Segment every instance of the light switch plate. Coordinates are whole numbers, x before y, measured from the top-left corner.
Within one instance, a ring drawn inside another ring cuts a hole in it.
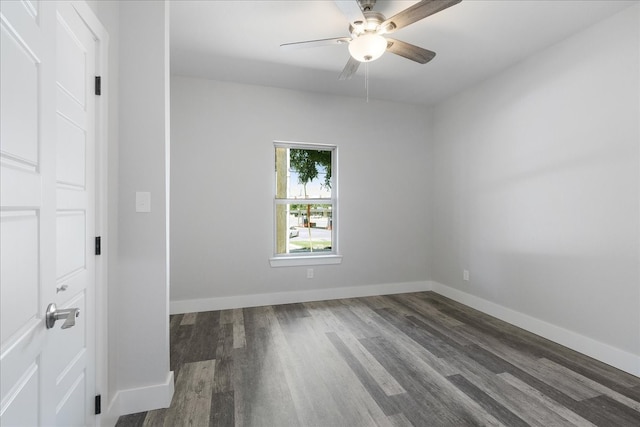
[[[136,192],[136,212],[151,212],[151,205],[150,192]]]

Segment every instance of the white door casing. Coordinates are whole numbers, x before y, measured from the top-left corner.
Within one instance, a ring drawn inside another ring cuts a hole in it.
[[[0,149],[0,241],[1,290],[0,301],[0,425],[59,425],[67,426],[95,424],[93,397],[95,393],[95,261],[93,241],[95,234],[95,172],[96,112],[93,85],[96,63],[96,39],[70,2],[24,1],[0,1],[1,70]],[[51,301],[61,308],[78,307],[81,311],[74,327],[63,330],[59,320],[52,329],[45,329],[44,312]]]

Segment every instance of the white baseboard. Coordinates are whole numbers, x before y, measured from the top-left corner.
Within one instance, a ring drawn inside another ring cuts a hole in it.
[[[337,299],[414,292],[419,292],[431,290],[431,284],[427,281],[412,282],[335,288],[285,292],[258,294],[187,300],[175,300],[170,302],[170,314],[176,314],[238,308],[243,308],[260,306]]]
[[[122,415],[130,414],[169,407],[174,393],[174,376],[173,371],[170,371],[165,382],[149,386],[131,389],[119,390],[110,403],[103,420],[108,421],[115,419]]]
[[[636,376],[640,376],[640,356],[625,351],[588,337],[505,307],[440,283],[432,281],[430,287],[434,292],[490,315],[574,350]]]

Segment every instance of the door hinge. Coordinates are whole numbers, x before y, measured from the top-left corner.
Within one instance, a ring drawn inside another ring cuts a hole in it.
[[[101,95],[101,76],[95,76],[95,95]]]
[[[95,413],[96,415],[101,414],[101,395],[96,395],[95,398]]]
[[[101,255],[101,238],[100,236],[96,236],[95,239],[95,255]]]

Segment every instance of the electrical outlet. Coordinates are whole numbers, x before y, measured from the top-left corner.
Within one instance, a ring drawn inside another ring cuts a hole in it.
[[[469,281],[469,271],[467,270],[463,270],[463,280],[465,281]]]
[[[308,279],[312,279],[314,276],[314,269],[312,268],[308,268],[307,271],[307,277]]]

